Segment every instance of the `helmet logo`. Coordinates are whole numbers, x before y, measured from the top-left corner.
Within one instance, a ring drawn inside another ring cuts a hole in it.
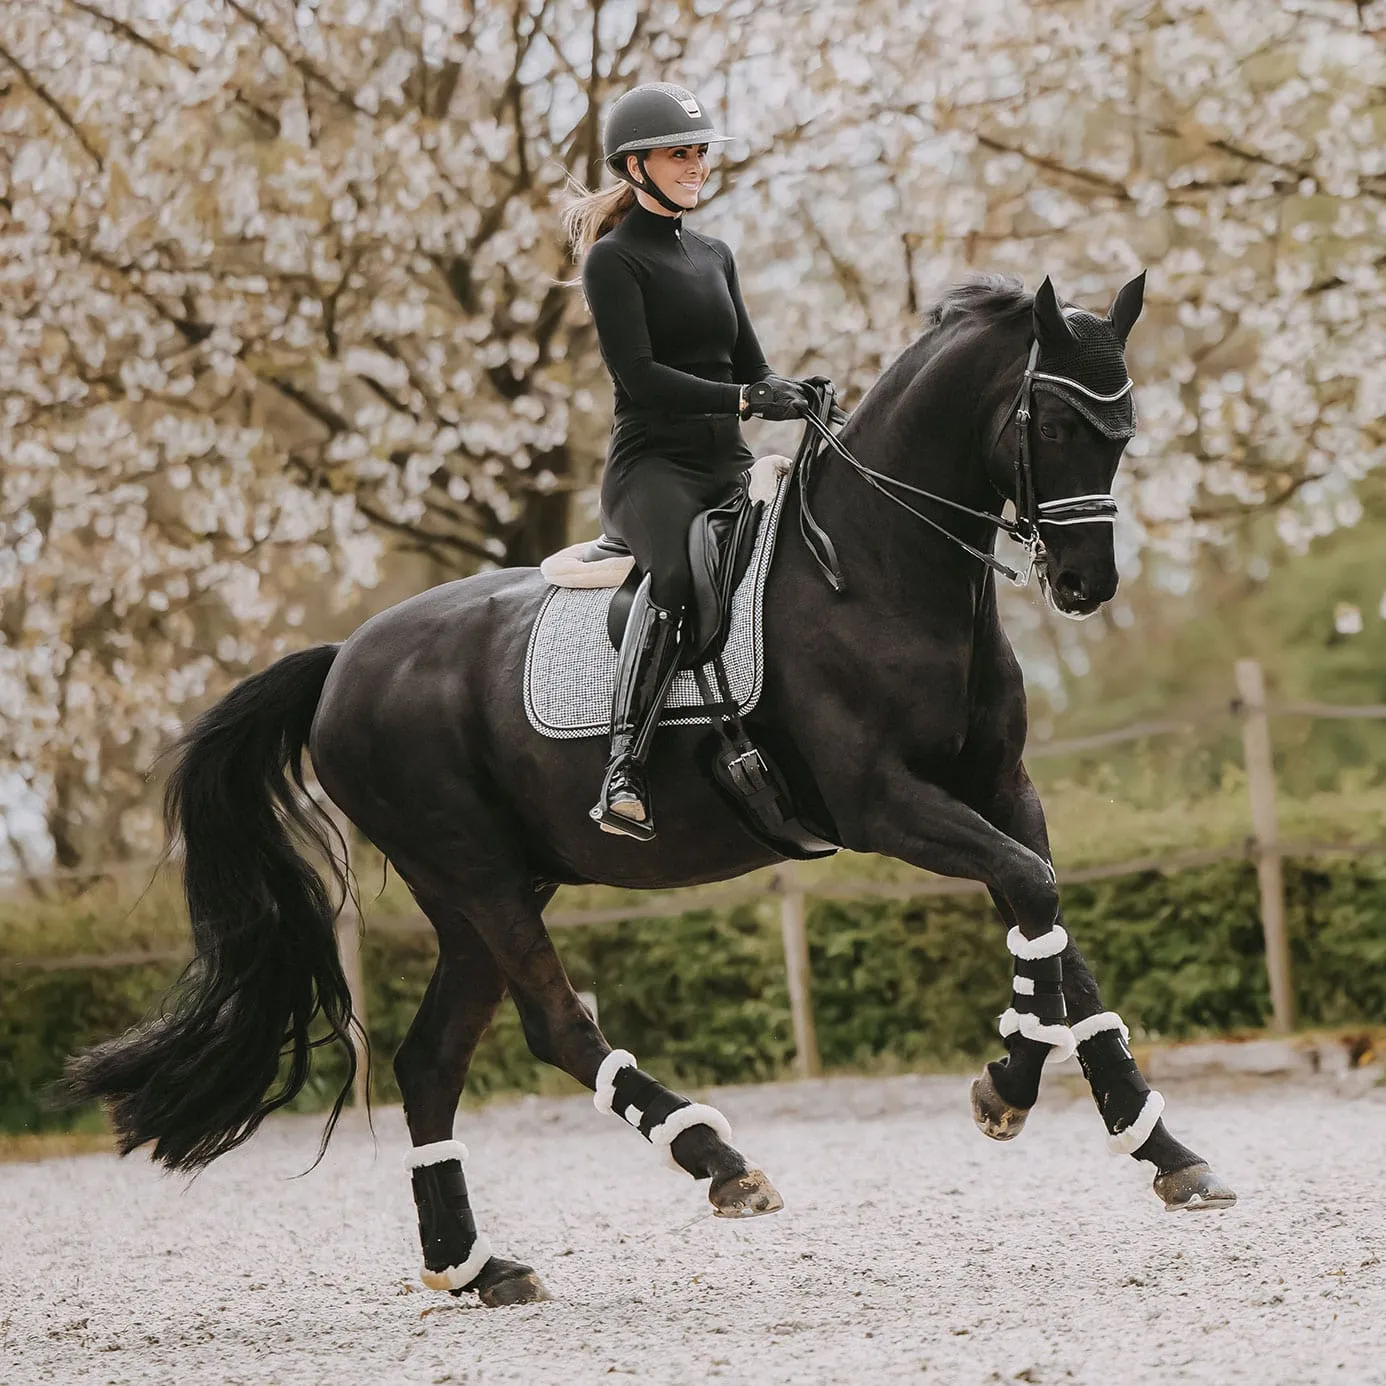
[[[702,113],[697,101],[691,95],[687,98],[677,98],[680,104],[690,117],[701,117]]]

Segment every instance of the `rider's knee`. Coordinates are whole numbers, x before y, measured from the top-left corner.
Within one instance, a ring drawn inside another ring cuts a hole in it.
[[[692,581],[690,572],[686,563],[666,563],[655,565],[651,570],[651,585],[650,600],[657,606],[666,611],[679,610],[687,606],[691,596]]]

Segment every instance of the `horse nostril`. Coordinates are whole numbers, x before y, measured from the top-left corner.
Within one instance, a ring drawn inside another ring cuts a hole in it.
[[[1057,595],[1066,600],[1075,603],[1085,601],[1088,595],[1087,585],[1082,575],[1071,570],[1062,570],[1058,576],[1055,586]]]

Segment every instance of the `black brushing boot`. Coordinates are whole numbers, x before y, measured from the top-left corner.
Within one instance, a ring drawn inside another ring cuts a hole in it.
[[[589,814],[604,831],[650,841],[656,834],[643,765],[678,663],[678,624],[676,613],[665,611],[650,602],[650,578],[647,574],[635,593],[618,656],[613,701],[610,756],[600,798]]]

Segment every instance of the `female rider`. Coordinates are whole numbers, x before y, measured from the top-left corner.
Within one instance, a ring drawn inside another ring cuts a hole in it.
[[[609,763],[593,817],[604,830],[647,840],[656,834],[643,765],[677,664],[679,615],[692,596],[687,531],[698,513],[725,503],[743,487],[753,457],[741,434],[740,419],[751,416],[744,386],[764,382],[753,409],[760,418],[797,417],[807,396],[799,383],[771,375],[742,301],[732,254],[726,244],[685,227],[682,214],[695,207],[708,172],[707,146],[725,141],[692,93],[670,83],[640,85],[615,102],[603,131],[604,159],[621,183],[581,198],[564,211],[564,227],[582,268],[582,285],[596,325],[602,356],[614,382],[615,417],[600,493],[604,532],[625,542],[644,576],[631,609],[617,661]]]

